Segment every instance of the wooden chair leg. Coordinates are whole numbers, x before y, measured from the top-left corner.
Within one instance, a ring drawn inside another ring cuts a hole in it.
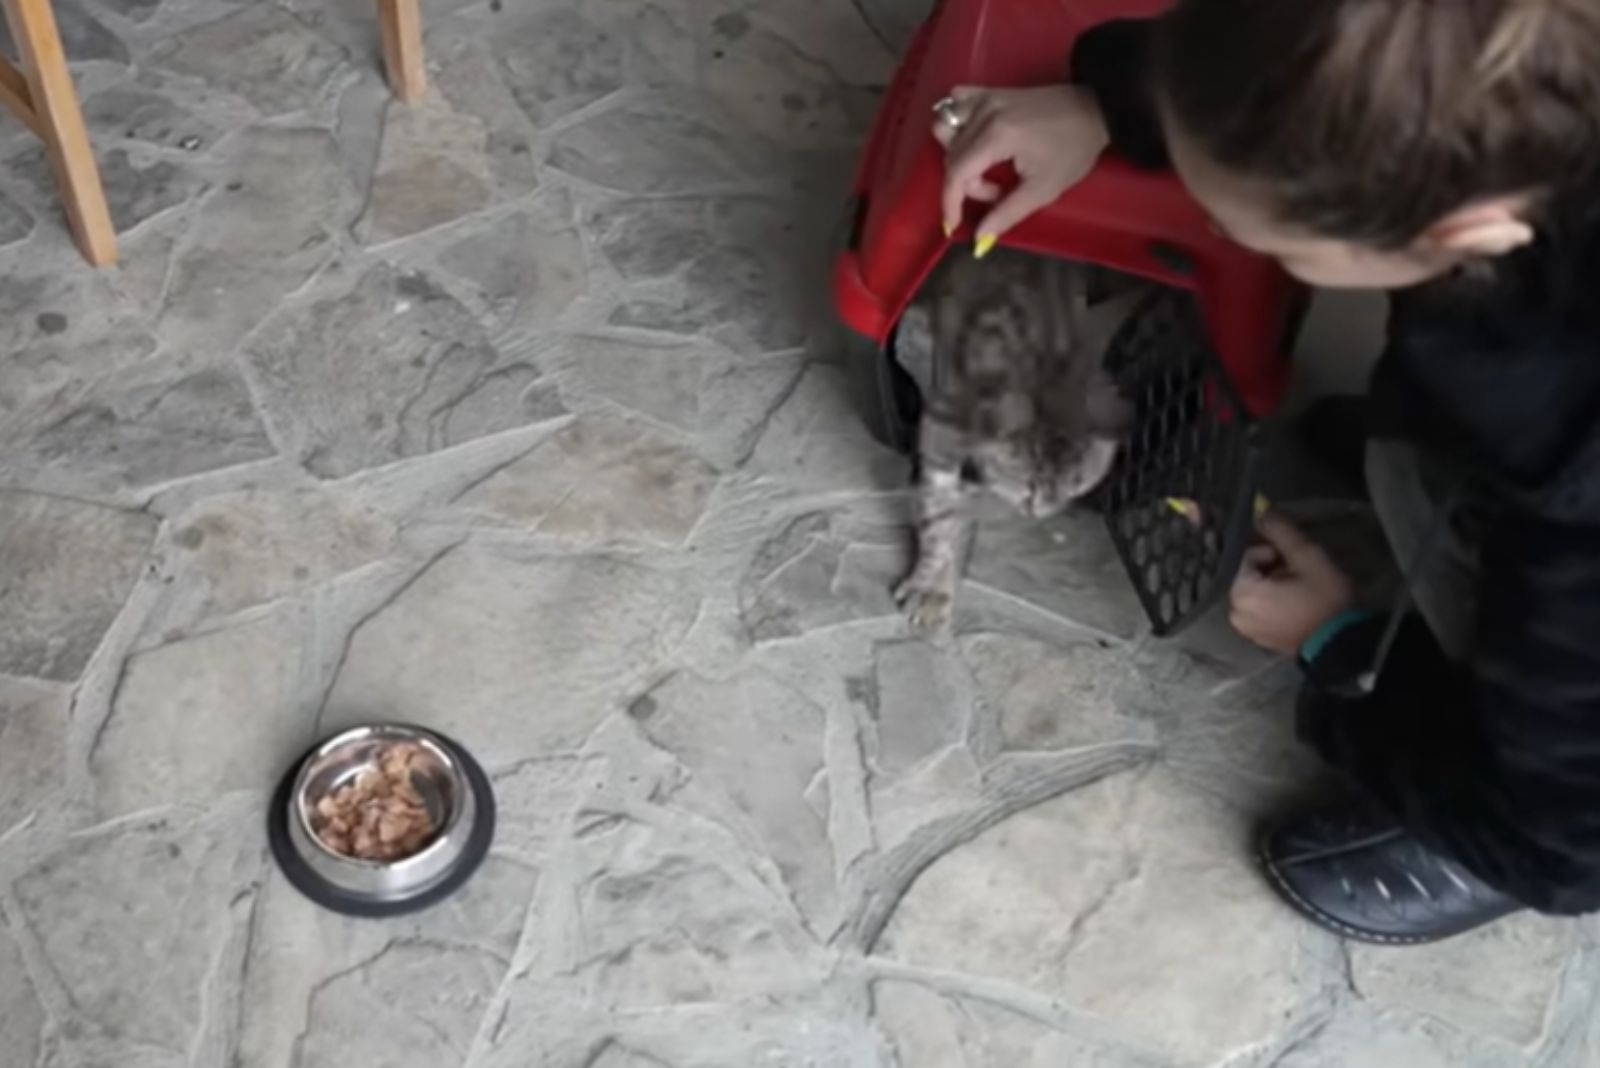
[[[389,82],[393,93],[403,101],[410,103],[420,100],[426,90],[426,76],[424,64],[421,24],[418,0],[378,0],[379,18],[384,57]]]
[[[116,236],[49,0],[3,0],[6,16],[20,55],[22,76],[26,83],[37,130],[44,143],[76,244],[90,264],[101,267],[116,262]]]

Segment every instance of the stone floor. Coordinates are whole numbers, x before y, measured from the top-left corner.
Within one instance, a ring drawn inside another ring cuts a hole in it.
[[[40,152],[13,123],[0,132],[0,1061],[8,1068],[440,1068],[867,1068],[1521,1068],[1600,1065],[1600,934],[1593,926],[1524,918],[1431,950],[1348,948],[1298,922],[1269,897],[1249,867],[1250,824],[1316,775],[1288,736],[1290,674],[1208,622],[1176,643],[1151,642],[1095,519],[987,524],[955,638],[938,645],[910,640],[885,591],[904,564],[904,464],[869,442],[850,413],[819,283],[843,175],[913,12],[846,0],[444,0],[426,5],[433,94],[416,109],[390,103],[374,69],[372,20],[365,0],[56,0],[122,235],[122,267],[90,272],[66,244]],[[431,723],[464,740],[492,770],[504,818],[491,860],[458,898],[413,919],[355,923],[311,907],[272,868],[261,833],[268,787],[317,736],[371,716]]]

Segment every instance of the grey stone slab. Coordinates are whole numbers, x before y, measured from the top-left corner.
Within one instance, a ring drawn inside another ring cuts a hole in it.
[[[995,500],[985,501],[966,579],[998,590],[1068,622],[1092,628],[1122,638],[1130,638],[1149,625],[1099,515],[1076,509],[1044,522],[1016,514]]]
[[[370,268],[343,292],[286,308],[254,334],[244,353],[275,434],[291,454],[320,478],[338,478],[359,470],[431,452],[489,434],[539,421],[555,414],[545,393],[530,389],[540,373],[529,361],[503,359],[480,325],[462,304],[422,273],[401,274],[382,264]]]
[[[46,1020],[44,1009],[32,985],[19,948],[4,926],[0,923],[0,1020],[8,1047],[7,1056],[19,1065],[33,1066],[40,1052]]]
[[[168,160],[151,160],[137,161],[124,149],[113,149],[99,156],[102,188],[106,189],[106,202],[110,209],[110,219],[120,233],[127,232],[148,219],[187,203],[206,189],[205,179]]]
[[[353,187],[369,191],[383,140],[384,120],[393,96],[386,82],[374,77],[354,79],[341,93],[335,106],[333,128],[342,161]]]
[[[805,695],[764,673],[750,672],[722,683],[678,673],[632,703],[628,712],[650,738],[682,761],[696,781],[726,796],[738,812],[748,820],[804,912],[813,918],[827,915],[836,893],[832,852],[823,818],[807,802],[807,792],[822,769],[825,712]]]
[[[724,35],[705,73],[705,84],[743,125],[790,148],[854,147],[863,139],[873,117],[880,94],[874,87],[851,83],[835,65],[841,60],[837,37],[826,50],[808,53],[794,41],[785,28],[759,16],[747,31],[734,38]],[[887,74],[881,53],[873,67]],[[835,5],[813,5],[820,9]]]
[[[925,835],[944,821],[958,820],[984,808],[983,771],[969,748],[946,748],[901,777],[875,776],[871,782],[870,804],[874,839],[884,853],[895,850]]]
[[[307,1068],[341,1068],[355,1059],[377,1063],[390,1062],[401,1049],[409,1064],[464,1064],[505,969],[505,962],[477,948],[419,943],[400,943],[389,946],[372,959],[330,979],[313,993],[307,1030],[296,1051],[296,1063]]]
[[[892,616],[897,610],[889,593],[901,565],[876,553],[851,553],[856,546],[838,530],[829,514],[818,512],[796,518],[771,536],[760,547],[740,581],[738,593],[741,619],[751,640],[758,642],[797,637],[813,630],[863,619]]]
[[[492,855],[459,892],[429,910],[376,923],[355,922],[321,908],[302,896],[275,870],[267,877],[241,982],[242,1012],[235,1058],[238,1068],[272,1068],[295,1063],[299,1049],[321,1064],[342,1051],[364,1050],[375,1064],[417,1066],[461,1062],[450,1056],[461,1030],[481,1011],[481,983],[486,976],[497,982],[516,949],[539,879],[535,869]],[[431,960],[472,993],[459,998],[416,968]],[[377,989],[384,993],[379,1005],[370,1001]]]
[[[391,99],[386,109],[382,139],[364,214],[356,225],[356,235],[365,243],[374,244],[410,236],[469,216],[488,206],[495,199],[495,183],[488,151],[488,132],[480,119],[454,110],[442,96],[436,93],[413,105]]]
[[[573,851],[569,913],[573,921],[559,950],[567,964],[541,959],[529,981],[509,991],[507,1019],[490,1066],[525,1064],[530,1049],[557,1049],[574,1021],[559,1019],[559,1007],[568,1003],[588,1049],[599,1045],[612,1013],[621,1020],[652,1010],[689,1012],[774,999],[820,979],[828,961],[805,930],[782,891],[759,878],[746,857],[726,850],[726,835],[670,809],[673,818],[644,821],[623,815],[578,840]],[[709,1055],[711,1064],[759,1063],[731,1059],[749,1050],[695,1026],[669,1036]],[[530,949],[558,952],[546,935],[531,942]],[[565,990],[582,996],[564,998]]]
[[[0,683],[0,837],[38,812],[51,801],[65,779],[65,750],[69,710],[68,693],[57,689]]]
[[[534,127],[543,128],[630,85],[645,87],[691,84],[697,77],[693,36],[683,12],[658,3],[621,3],[588,1],[564,7],[526,10],[506,4],[492,19],[492,44],[500,76]]]
[[[331,135],[322,129],[257,127],[242,134],[225,176],[202,202],[183,248],[171,267],[161,325],[165,339],[226,352],[290,292],[300,287],[335,254],[335,233],[347,227],[357,207]]]
[[[8,246],[22,240],[32,233],[35,225],[33,215],[0,190],[0,247]]]
[[[598,788],[614,775],[617,766],[601,755],[588,752],[522,760],[492,777],[498,807],[495,852],[534,866],[553,856],[576,833],[580,833],[592,822],[603,822],[606,817],[595,814],[604,804],[597,796]],[[629,773],[641,779],[656,778],[630,764]]]
[[[626,201],[596,210],[588,223],[599,247],[628,281],[641,284],[672,278],[678,290],[674,295],[627,297],[611,317],[614,323],[675,333],[713,335],[739,350],[773,351],[801,347],[818,321],[807,298],[821,269],[816,232],[800,201],[742,197],[702,200]]]
[[[130,22],[142,23],[148,20],[161,6],[163,0],[98,0],[104,7]]]
[[[166,95],[137,85],[118,85],[88,96],[83,102],[84,123],[100,138],[115,137],[173,149],[195,152],[207,151],[219,135],[218,129]]]
[[[1224,799],[1255,819],[1269,819],[1324,787],[1331,793],[1338,787],[1332,774],[1294,734],[1294,706],[1302,680],[1298,669],[1288,664],[1214,698],[1186,689],[1183,678],[1138,698],[1138,706],[1149,714],[1158,731],[1164,762],[1193,787]]]
[[[500,516],[548,535],[582,542],[639,541],[670,547],[683,544],[703,513],[718,477],[714,469],[690,450],[665,435],[634,422],[599,414],[580,417],[547,438],[523,457],[501,469],[457,499],[460,506]]]
[[[835,368],[814,364],[808,367],[796,386],[772,416],[754,450],[747,469],[801,490],[837,493],[850,491],[869,493],[895,492],[911,485],[907,460],[875,441],[857,415],[843,375]]]
[[[912,642],[888,593],[909,562],[907,465],[867,436],[826,327],[827,236],[871,105],[923,0],[423,0],[431,92],[420,109],[394,106],[382,78],[372,0],[59,0],[76,76],[124,239],[117,271],[82,271],[28,132],[0,128],[0,486],[0,542],[22,518],[16,491],[49,494],[48,567],[0,565],[0,1029],[19,1068],[275,1068],[365,1062],[398,1068],[752,1068],[753,1064],[941,1068],[1565,1068],[1594,1062],[1592,931],[1527,918],[1428,950],[1347,953],[1274,901],[1249,861],[1253,827],[1320,785],[1321,770],[1292,736],[1293,675],[1210,619],[1173,642],[1154,641],[1094,518],[988,521],[949,641]],[[423,914],[368,924],[318,909],[276,872],[262,847],[259,809],[272,774],[315,734],[374,718],[417,719],[459,736],[490,769],[501,813],[494,852],[463,891]],[[1007,817],[1016,804],[1146,753],[1148,766]],[[854,946],[905,896],[869,960]],[[51,680],[13,675],[22,639]],[[76,502],[146,503],[153,520]]]
[[[628,1049],[615,1043],[608,1043],[593,1063],[591,1068],[672,1068],[666,1062]]]
[[[538,329],[549,325],[589,291],[583,241],[570,215],[570,201],[563,191],[555,191],[528,210],[515,212],[450,245],[439,257],[438,264],[444,270],[474,285],[492,328],[503,331],[524,327]]]
[[[213,970],[229,945],[242,937],[262,862],[262,845],[253,814],[246,831],[236,815],[225,819],[219,813],[214,820],[195,825],[167,815],[121,824],[73,841],[26,872],[14,885],[24,918],[38,941],[50,968],[72,1000],[77,1027],[123,1049],[180,1052],[188,1049],[201,1026]]]
[[[431,77],[430,92],[437,92],[456,114],[473,117],[483,125],[485,136],[484,148],[500,199],[524,195],[539,183],[539,165],[532,146],[535,131],[500,74],[493,38],[484,32],[485,24],[456,18],[433,26],[427,34],[426,45]]]
[[[329,3],[324,0],[280,0],[282,6],[305,25],[348,52],[356,64],[368,66],[376,81],[382,73],[380,33],[374,8],[366,3]],[[474,5],[472,0],[424,0],[421,9],[424,34],[441,23],[456,21],[453,17],[464,8],[486,6],[481,3]],[[204,0],[214,5],[218,0]]]
[[[859,6],[860,15],[866,23],[891,49],[900,52],[908,45],[916,29],[930,14],[934,5],[932,0],[862,0]]]
[[[315,488],[275,492],[256,489],[208,497],[172,519],[173,564],[187,580],[203,588],[195,594],[199,616],[222,615],[296,594],[348,572],[387,558],[396,548],[397,525],[392,518],[360,502]]]
[[[705,95],[662,91],[618,104],[556,135],[549,157],[551,167],[601,187],[631,194],[705,193],[752,188],[763,183],[782,182],[786,152],[776,143],[753,131],[744,130],[715,102]]]
[[[1024,636],[1001,633],[964,635],[959,642],[960,653],[975,678],[986,730],[994,733],[1002,752],[1051,752],[1130,741],[1150,741],[1153,731],[1128,714],[1122,700],[1123,681],[1129,668],[1121,652],[1088,639],[1068,644],[1047,642]]]
[[[156,525],[148,516],[80,502],[20,492],[0,491],[0,590],[0,672],[73,682],[91,657],[131,591],[153,539]]]
[[[9,452],[0,462],[1,469],[30,484],[72,492],[112,492],[129,487],[139,488],[270,457],[275,453],[242,377],[231,365],[163,355],[62,395],[55,403],[38,407],[9,438]]]
[[[887,1038],[899,1065],[921,1068],[1066,1068],[1165,1068],[1167,1063],[1052,1028],[1026,1013],[975,998],[949,996],[911,982],[880,981],[873,984],[874,1020]]]
[[[6,418],[0,433],[8,436],[34,413],[50,410],[64,396],[71,396],[89,383],[145,360],[156,344],[132,308],[111,290],[104,275],[94,272],[35,272],[31,265],[17,264],[0,289],[0,349],[8,355],[0,364],[0,411]]]
[[[466,546],[447,554],[355,632],[328,704],[327,724],[354,722],[377,716],[435,726],[461,741],[491,765],[575,749],[641,679],[660,668],[696,616],[699,605],[692,577],[606,556],[510,557]]]
[[[515,100],[535,127],[543,127],[569,113],[612,94],[624,87],[629,47],[624,28],[595,18],[594,12],[575,6],[537,10],[519,18],[514,10],[497,19],[492,42],[499,71]]]
[[[709,213],[709,201],[703,198],[686,197],[655,200],[625,200],[603,205],[591,212],[586,224],[601,251],[628,281],[648,281],[674,274],[684,268],[704,251]]]
[[[1242,855],[1240,844],[1249,831],[1227,809],[1187,791],[1158,771],[1103,781],[1016,814],[941,857],[922,873],[899,904],[877,952],[896,961],[998,979],[1104,1021],[1125,1037],[1127,1045],[1182,1063],[1215,1063],[1277,1036],[1284,1020],[1314,997],[1315,983],[1300,967],[1300,922],[1273,902],[1270,891]]]
[[[296,614],[284,612],[242,625],[181,640],[133,656],[128,661],[108,719],[98,735],[90,759],[99,811],[109,817],[171,805],[205,803],[231,791],[250,790],[266,795],[281,773],[310,743],[317,708],[304,702],[299,691],[304,623]]]
[[[756,0],[746,3],[735,0],[710,0],[700,6],[710,21],[712,51],[722,51],[725,57],[741,44],[770,37],[792,48],[799,63],[812,63],[848,85],[872,88],[886,85],[902,54],[902,48],[884,42],[865,18],[866,3],[795,4],[787,0]],[[737,29],[744,31],[737,33],[723,32]]]
[[[158,316],[163,300],[170,269],[182,239],[186,234],[188,220],[175,214],[119,239],[118,266],[110,285],[121,297],[136,307],[149,310],[149,319]]]
[[[1366,1068],[1520,1068],[1529,1062],[1506,1048],[1472,1043],[1430,1021],[1406,1021],[1399,1013],[1348,1013],[1289,1048],[1277,1062],[1281,1068],[1347,1068],[1356,1064]],[[1551,1064],[1579,1064],[1583,1062],[1552,1061]]]
[[[1452,940],[1421,948],[1414,954],[1385,954],[1366,946],[1351,946],[1351,978],[1356,990],[1373,1002],[1403,1008],[1439,1020],[1462,1033],[1481,1039],[1498,1039],[1528,1049],[1544,1034],[1547,1017],[1557,990],[1577,948],[1578,932],[1573,921],[1525,913]]]
[[[874,717],[877,733],[873,764],[887,776],[900,776],[949,747],[965,744],[972,710],[972,687],[959,665],[927,642],[884,642],[876,646],[874,660]]]
[[[77,0],[57,0],[51,4],[64,52],[69,63],[79,64],[98,61],[125,65],[129,59],[127,47]],[[18,53],[7,22],[0,19],[0,52],[15,57]]]
[[[346,59],[344,51],[309,30],[285,10],[275,4],[252,4],[236,14],[190,29],[158,46],[146,60],[151,67],[198,78],[247,101],[267,118],[307,110],[320,100]]]
[[[793,386],[804,368],[798,359],[778,357],[754,360],[740,357],[712,343],[637,344],[612,338],[579,337],[568,339],[541,354],[541,361],[561,383],[563,396],[569,407],[622,406],[690,436],[710,461],[724,468],[741,463],[749,454],[771,414]]]
[[[818,990],[788,992],[735,1002],[724,999],[675,1006],[671,1011],[624,1015],[613,1023],[581,1010],[558,1011],[552,1006],[535,1016],[535,1006],[513,999],[501,1043],[483,1061],[483,1068],[521,1068],[533,1049],[546,1056],[550,1063],[616,1068],[619,1063],[626,1068],[743,1068],[765,1064],[836,1068],[885,1068],[877,1041],[862,1020],[858,1001],[829,986]],[[564,1042],[552,1036],[574,1034]]]

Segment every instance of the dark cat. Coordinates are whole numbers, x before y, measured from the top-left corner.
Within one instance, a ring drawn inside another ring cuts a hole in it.
[[[1095,488],[1110,470],[1132,417],[1132,407],[1120,396],[1104,366],[1105,351],[1119,328],[1154,286],[1091,266],[1000,249],[982,261],[957,252],[939,266],[900,320],[894,354],[921,388],[924,404],[918,435],[916,563],[895,594],[917,631],[934,633],[948,624],[973,525],[969,504],[974,493],[987,490],[1034,518],[1050,517]]]

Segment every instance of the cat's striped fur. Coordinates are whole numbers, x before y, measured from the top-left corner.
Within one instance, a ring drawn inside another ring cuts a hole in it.
[[[980,261],[959,252],[942,263],[902,317],[895,339],[895,356],[918,383],[924,402],[918,437],[916,564],[895,594],[919,631],[938,631],[947,625],[974,523],[968,505],[974,492],[990,491],[1028,515],[1047,518],[1092,490],[1109,472],[1132,414],[1104,368],[1105,351],[1117,331],[1152,286],[1087,265],[1001,249]]]

